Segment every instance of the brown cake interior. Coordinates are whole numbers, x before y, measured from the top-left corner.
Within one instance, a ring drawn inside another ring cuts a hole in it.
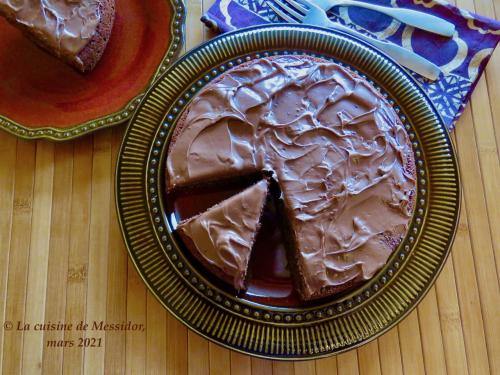
[[[256,184],[229,198],[219,203],[199,214],[186,220],[180,222],[176,230],[190,251],[202,265],[227,283],[231,285],[238,291],[246,289],[247,271],[254,242],[260,227],[260,221],[268,195],[268,180],[262,180]]]

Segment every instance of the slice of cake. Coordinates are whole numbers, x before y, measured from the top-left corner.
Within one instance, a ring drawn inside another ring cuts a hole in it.
[[[259,223],[266,200],[268,189],[268,180],[263,180],[258,183],[236,195],[216,205],[204,212],[179,224],[176,230],[192,254],[208,269],[221,279],[230,284],[238,291],[246,289],[245,284],[250,255],[259,227]]]
[[[31,1],[0,0],[0,14],[16,27],[23,31],[34,42],[49,52],[80,71],[85,72],[91,71],[100,59],[106,47],[111,33],[115,15],[115,0],[71,0]]]

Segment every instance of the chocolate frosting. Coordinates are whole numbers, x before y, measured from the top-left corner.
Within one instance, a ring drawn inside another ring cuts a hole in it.
[[[179,224],[176,230],[180,231],[192,241],[198,256],[203,261],[221,272],[226,277],[232,279],[233,286],[238,290],[244,289],[245,278],[252,248],[259,225],[261,215],[266,199],[268,188],[268,180],[263,180],[251,187],[213,207],[201,214]]]
[[[415,184],[413,158],[408,136],[395,112],[380,93],[365,80],[336,64],[303,56],[282,56],[260,59],[229,71],[199,93],[186,110],[185,128],[172,142],[167,161],[169,188],[260,170],[269,171],[280,186],[295,242],[303,297],[308,299],[329,288],[340,288],[344,285],[371,278],[385,263],[407,227],[410,217]]]
[[[22,25],[39,39],[58,56],[71,57],[78,61],[78,53],[84,48],[95,33],[100,20],[99,6],[97,0],[49,0],[45,1],[37,0],[0,0],[0,13]]]

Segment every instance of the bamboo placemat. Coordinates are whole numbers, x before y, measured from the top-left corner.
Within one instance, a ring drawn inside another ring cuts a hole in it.
[[[500,374],[500,296],[498,275],[500,271],[500,207],[498,195],[500,180],[499,148],[500,144],[500,53],[496,50],[453,136],[459,159],[463,188],[462,214],[452,253],[435,285],[422,302],[402,323],[378,339],[356,350],[322,360],[291,363],[277,362],[256,359],[221,348],[192,333],[165,311],[148,291],[128,259],[119,230],[114,201],[114,170],[123,128],[108,129],[69,143],[27,142],[0,132],[0,324],[0,369],[2,374],[179,374],[312,374],[409,374]],[[188,50],[210,36],[198,20],[211,1],[188,0],[186,43]],[[496,0],[459,0],[457,5],[491,17],[500,18],[500,2]],[[128,321],[140,328],[133,330],[92,330],[92,324],[117,324]],[[35,330],[35,323],[74,324],[71,330]],[[93,338],[101,347],[78,347],[78,341]],[[74,347],[47,346],[59,340],[74,342]],[[91,326],[86,330],[77,330],[76,326],[81,320]],[[30,330],[22,330],[24,322],[31,325]]]

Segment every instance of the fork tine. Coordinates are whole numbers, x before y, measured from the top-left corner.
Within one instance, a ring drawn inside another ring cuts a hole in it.
[[[282,2],[276,1],[266,0],[266,2],[273,11],[280,17],[288,22],[295,23],[300,23],[304,16],[299,13],[295,11],[285,4],[281,3]],[[287,14],[286,12],[282,10],[283,9],[287,10],[290,14]],[[297,18],[295,18],[289,15],[291,14],[295,16]]]
[[[297,2],[293,3],[291,2],[293,1],[285,0],[275,0],[274,2],[281,6],[283,8],[289,13],[300,20],[303,19],[304,15],[298,12],[299,7],[304,11],[305,11],[302,6],[296,7]]]
[[[306,6],[306,3],[308,7],[310,5],[306,2],[302,0],[283,0],[295,8],[303,13],[307,13],[308,11],[308,10]]]

